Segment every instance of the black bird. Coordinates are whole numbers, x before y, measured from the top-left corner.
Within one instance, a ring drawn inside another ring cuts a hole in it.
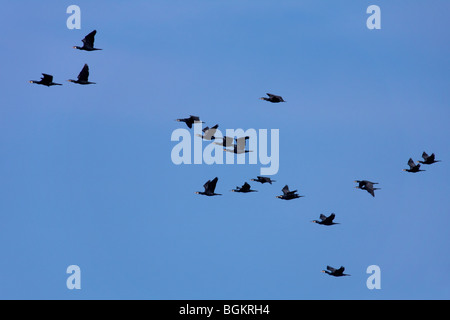
[[[268,95],[268,99],[267,97],[262,97],[259,99],[267,101],[274,103],[285,102],[287,102],[280,96],[269,93],[265,93]]]
[[[338,277],[345,276],[350,276],[350,274],[345,274],[343,273],[345,269],[342,265],[339,269],[332,268],[334,267],[327,266],[327,270],[322,270],[323,273],[326,273],[332,276]]]
[[[356,180],[354,181],[360,185],[354,187],[360,189],[365,190],[370,193],[373,197],[375,197],[374,190],[378,190],[381,188],[374,188],[374,184],[378,184],[378,183],[365,180]]]
[[[334,218],[335,218],[335,214],[333,212],[330,216],[326,217],[325,215],[321,214],[320,215],[320,221],[316,220],[311,221],[318,224],[324,225],[331,226],[329,225],[340,224],[338,223],[333,222]]]
[[[272,182],[276,182],[276,180],[271,180],[271,178],[269,177],[257,176],[257,179],[251,179],[251,181],[254,181],[259,182],[263,184],[265,183],[269,183],[272,184]]]
[[[175,121],[181,122],[185,122],[188,127],[191,128],[194,123],[204,123],[203,120],[202,122],[198,116],[189,115],[191,116],[188,118],[178,119]]]
[[[32,80],[31,80],[28,82],[33,83],[47,86],[48,87],[55,85],[61,85],[63,84],[55,83],[53,81],[53,76],[48,74],[42,73],[43,76],[40,81]]]
[[[231,191],[234,192],[246,193],[253,192],[257,192],[257,190],[252,190],[250,185],[249,185],[246,181],[242,187],[237,186],[236,189],[232,189]]]
[[[204,135],[196,134],[196,136],[200,137],[204,140],[215,140],[215,138],[214,134],[216,133],[217,129],[220,126],[217,124],[211,128],[207,127],[206,127],[202,130],[203,134]]]
[[[82,39],[83,45],[82,47],[76,46],[72,47],[75,49],[83,50],[88,51],[102,50],[103,49],[95,48],[94,47],[94,43],[96,32],[96,30],[93,31],[87,35],[86,35],[84,39]]]
[[[403,169],[403,171],[411,172],[412,173],[416,173],[422,171],[426,171],[424,170],[420,170],[420,164],[415,164],[411,157],[408,161],[408,165],[410,166],[410,169]]]
[[[423,152],[422,157],[425,160],[423,161],[418,161],[419,163],[424,164],[430,165],[437,162],[441,162],[441,160],[435,160],[435,154],[433,153],[430,155],[429,155],[425,152]]]
[[[68,81],[71,82],[83,85],[94,84],[96,83],[94,82],[90,82],[88,81],[89,73],[89,68],[87,64],[85,64],[83,68],[79,74],[76,80],[69,79]]]
[[[209,180],[203,186],[205,190],[204,192],[197,191],[196,194],[199,194],[208,196],[212,196],[221,195],[214,192],[215,190],[218,179],[218,177],[216,177],[212,180],[213,181]]]
[[[285,185],[282,190],[283,194],[284,195],[276,196],[276,198],[277,198],[285,200],[290,200],[302,197],[304,197],[297,194],[296,195],[297,190],[291,191],[289,189],[288,185]]]

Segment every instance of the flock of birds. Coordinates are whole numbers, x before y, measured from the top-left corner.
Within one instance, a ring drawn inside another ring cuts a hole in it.
[[[77,46],[72,47],[75,49],[87,51],[91,51],[102,50],[94,47],[94,42],[96,33],[96,29],[82,39],[83,47]],[[77,80],[70,79],[66,81],[83,85],[95,84],[95,82],[89,82],[89,67],[86,63],[82,69],[77,78]],[[35,80],[31,80],[28,82],[32,83],[46,86],[48,87],[57,85],[61,85],[63,84],[53,82],[53,75],[42,73],[42,77],[39,81]]]
[[[226,147],[223,151],[232,152],[239,154],[253,152],[250,150],[245,150],[246,142],[250,137],[243,137],[237,138],[224,136],[221,142],[215,142],[216,138],[214,135],[219,126],[217,123],[213,128],[206,127],[202,129],[203,134],[195,135],[207,141],[215,141],[212,143]],[[410,158],[408,162],[410,169],[402,169],[405,171],[415,173],[422,171],[420,168],[422,164],[430,165],[440,161],[435,159],[435,154],[428,155],[425,151],[422,155],[423,161],[419,160],[417,164]],[[218,181],[218,176],[213,179],[208,181],[203,185],[204,191],[197,191],[196,194],[208,196],[218,196],[223,194],[214,192]],[[366,191],[375,198],[375,190],[381,189],[374,186],[379,183],[366,180],[354,180],[358,185],[354,187]],[[305,197],[297,193],[298,190],[291,191],[286,184],[282,189],[282,194],[275,197],[284,200],[290,200]],[[339,223],[334,222],[335,217],[335,213],[331,213],[328,217],[320,213],[320,220],[313,220],[312,222],[320,225],[331,226]],[[350,274],[344,274],[345,267],[336,268],[328,266],[322,272],[335,277],[350,276]],[[179,122],[184,122],[191,130],[195,123],[205,123],[197,116],[191,115],[187,118],[175,119]],[[269,93],[267,93],[267,97],[262,97],[259,99],[275,103],[286,102],[281,96]],[[231,192],[244,193],[258,192],[253,190],[247,181],[242,186],[238,186]],[[251,180],[262,184],[267,183],[271,184],[276,181],[269,177],[257,176],[257,178]],[[230,147],[233,149],[225,149]]]
[[[246,150],[246,143],[249,137],[242,137],[238,138],[224,136],[221,142],[214,141],[213,143],[224,147],[224,151],[238,154],[242,154],[252,152],[252,150]],[[435,159],[435,154],[428,155],[425,151],[422,155],[423,161],[419,160],[416,164],[411,157],[408,162],[409,169],[402,170],[413,173],[424,171],[420,169],[421,164],[430,165],[441,161]],[[78,50],[91,51],[103,50],[94,47],[96,29],[87,35],[82,40],[83,46],[74,46],[73,48]],[[216,187],[218,180],[218,176],[213,179],[208,181],[203,185],[204,191],[197,191],[196,194],[208,196],[214,196],[223,195],[215,192]],[[86,63],[83,67],[76,80],[70,79],[66,81],[83,85],[96,84],[89,81],[89,68]],[[366,180],[355,180],[358,185],[354,187],[366,191],[375,198],[375,190],[381,189],[373,186],[379,183]],[[291,200],[303,197],[297,193],[298,189],[291,192],[287,184],[282,189],[282,194],[275,197],[284,200]],[[48,87],[62,84],[53,82],[53,76],[48,74],[42,73],[40,81],[34,80],[28,82],[46,86]],[[207,141],[212,141],[216,139],[214,135],[219,126],[217,124],[211,128],[207,127],[202,129],[203,134],[197,136]],[[334,225],[339,223],[334,222],[335,214],[331,213],[328,217],[320,213],[320,220],[313,220],[312,222],[318,224],[328,226]],[[328,265],[323,272],[335,277],[350,276],[344,273],[345,269],[343,266],[337,269]],[[191,130],[194,123],[205,123],[197,116],[192,115],[187,118],[177,119],[178,122],[184,122]],[[267,93],[267,97],[262,97],[259,99],[273,103],[287,102],[281,96],[269,93]],[[258,192],[252,189],[249,183],[245,182],[242,186],[238,186],[231,192],[244,193]],[[257,178],[250,180],[263,184],[277,182],[269,177],[257,176]]]

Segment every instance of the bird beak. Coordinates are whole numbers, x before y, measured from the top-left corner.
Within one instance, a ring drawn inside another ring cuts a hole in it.
[[[34,82],[30,80],[29,83],[33,83]]]

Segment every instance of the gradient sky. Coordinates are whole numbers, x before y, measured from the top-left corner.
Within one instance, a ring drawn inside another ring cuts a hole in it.
[[[0,80],[0,299],[450,299],[449,213],[449,140],[450,4],[447,0],[303,1],[249,1],[151,1],[43,1],[5,2],[0,12],[2,76]],[[169,154],[176,143],[169,140],[174,129],[187,127],[173,120],[196,114],[210,126],[218,123],[221,129],[280,129],[280,169],[273,185],[250,183],[259,193],[237,194],[228,191],[259,174],[260,165],[173,165]],[[417,174],[401,172],[410,157],[418,161],[423,151],[432,152],[442,161]],[[86,34],[97,29],[96,46],[105,50],[89,53],[72,49]],[[73,263],[81,268],[81,290],[66,289],[66,268]],[[81,30],[66,29],[67,7],[73,3],[81,7]],[[381,30],[366,29],[367,8],[372,3],[381,7]],[[381,267],[381,290],[368,290],[366,268],[372,264]],[[64,81],[77,76],[85,62],[90,66],[92,86],[81,86]],[[196,195],[206,181],[218,176],[217,192],[225,195],[212,198]],[[355,188],[355,178],[380,182],[375,198]],[[306,197],[290,201],[276,199],[285,183]],[[48,88],[27,82],[39,79],[41,73],[50,73],[62,86]],[[335,278],[319,272],[327,266],[344,266],[351,277]],[[334,212],[339,225],[328,227],[313,224],[309,221]],[[282,95],[288,103],[273,104],[257,99],[269,92]]]

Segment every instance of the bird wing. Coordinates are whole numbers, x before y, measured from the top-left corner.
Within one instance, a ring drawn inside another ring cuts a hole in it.
[[[286,195],[290,193],[288,185],[285,185],[282,190],[283,194]]]
[[[216,132],[218,125],[215,126],[204,131],[204,138],[205,140],[209,140],[213,137]]]
[[[237,144],[237,148],[240,150],[244,150],[246,145],[246,139],[247,141],[248,137],[240,137],[242,138],[237,138],[236,140]]]
[[[218,177],[215,177],[209,184],[208,189],[213,193],[214,193],[218,179]]]
[[[414,161],[413,161],[411,157],[408,161],[408,165],[409,165],[411,169],[415,167],[416,167],[416,165]]]
[[[53,80],[53,76],[48,74],[42,73],[43,77],[41,79],[45,82],[49,82],[50,84]]]
[[[200,118],[197,116],[190,115],[190,120],[195,121],[200,121]]]
[[[338,275],[344,274],[342,273],[346,270],[345,269],[342,265],[340,268],[336,270],[336,274],[340,274]]]
[[[78,76],[78,80],[83,81],[88,81],[89,73],[89,68],[87,64],[85,64],[83,68],[79,74]]]
[[[335,272],[336,270],[336,269],[330,266],[327,266],[327,270],[332,271],[330,272]]]
[[[266,93],[269,97],[270,98],[278,98],[281,97],[270,93]]]
[[[374,197],[375,197],[373,185],[372,183],[368,183],[368,185],[367,183],[364,189],[368,192]]]
[[[211,180],[208,180],[203,186],[205,190],[205,192],[207,192],[210,184],[211,182]]]
[[[320,219],[323,221],[327,219],[327,218],[324,214],[320,214]]]
[[[427,153],[425,152],[422,153],[422,158],[425,160],[427,160],[428,156],[429,157]]]
[[[241,188],[242,191],[250,191],[251,187],[246,181],[243,186]]]
[[[223,138],[223,145],[227,147],[232,146],[233,144],[234,139],[231,137],[226,136],[224,137]]]
[[[322,219],[329,223],[333,222],[334,218],[335,218],[335,214],[333,212],[330,216],[326,217],[324,218],[326,219]]]
[[[432,162],[435,161],[435,154],[433,153],[426,159]]]
[[[95,38],[96,30],[93,31],[87,35],[85,37],[82,41],[85,45],[89,47],[93,47],[94,46],[94,42]]]

